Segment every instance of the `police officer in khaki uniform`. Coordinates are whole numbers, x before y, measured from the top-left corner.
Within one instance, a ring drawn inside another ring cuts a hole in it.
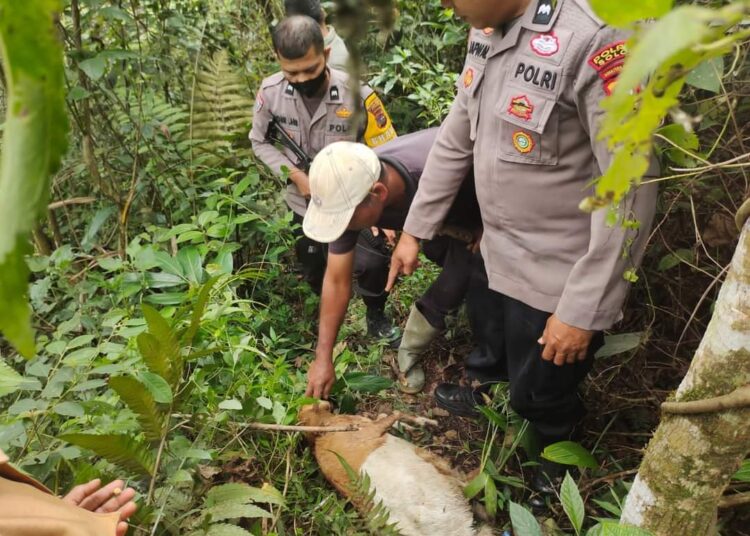
[[[135,513],[136,505],[132,501],[136,492],[131,488],[123,489],[125,483],[119,479],[103,487],[98,479],[75,487],[64,498],[57,498],[43,485],[11,465],[7,456],[0,449],[0,536],[37,536],[41,535],[90,536],[124,536],[128,528],[127,519]]]
[[[311,17],[297,15],[286,18],[274,30],[272,39],[282,71],[264,79],[256,97],[255,110],[250,138],[254,152],[276,175],[289,177],[286,200],[294,215],[294,221],[300,225],[305,212],[309,195],[309,180],[305,171],[299,167],[295,153],[288,147],[277,147],[267,137],[269,124],[274,116],[287,134],[312,158],[324,147],[336,141],[363,141],[373,148],[397,137],[384,105],[370,87],[363,84],[357,94],[350,94],[348,74],[328,67],[326,62],[330,51],[325,49],[320,27]],[[358,292],[366,303],[368,331],[373,336],[395,339],[397,332],[385,315],[384,310],[387,295],[384,291],[388,268],[388,258],[384,234],[365,231],[360,238],[355,270]],[[325,268],[326,251],[323,245],[307,238],[298,230],[297,255],[303,267],[303,274],[315,292],[319,293]],[[366,124],[357,132],[349,120],[358,108],[366,114]]]
[[[411,273],[415,267],[419,239],[429,239],[438,230],[469,167],[473,165],[484,230],[481,248],[489,282],[482,310],[495,321],[494,347],[508,366],[511,406],[533,424],[544,445],[570,438],[585,412],[576,388],[591,368],[595,352],[602,343],[601,331],[617,322],[628,287],[624,272],[640,263],[654,214],[657,191],[655,184],[641,186],[618,205],[618,217],[640,221],[640,228],[627,230],[620,224],[607,225],[608,211],[582,212],[578,204],[593,192],[592,181],[607,169],[612,159],[605,141],[597,139],[603,112],[600,103],[616,85],[627,51],[626,36],[597,18],[585,0],[442,0],[473,27],[465,65],[457,84],[458,93],[429,157],[420,186],[392,259],[390,287],[398,272]],[[482,400],[472,388],[442,383],[434,392],[439,405],[463,415]]]

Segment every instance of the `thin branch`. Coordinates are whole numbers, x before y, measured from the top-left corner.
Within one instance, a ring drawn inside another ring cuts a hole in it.
[[[97,198],[93,197],[77,197],[53,202],[48,205],[48,210],[53,210],[61,208],[66,206],[73,205],[91,204],[97,201]]]

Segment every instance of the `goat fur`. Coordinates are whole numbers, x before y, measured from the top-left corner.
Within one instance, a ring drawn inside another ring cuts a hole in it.
[[[493,533],[487,528],[476,530],[470,507],[462,492],[462,485],[458,476],[444,460],[429,452],[389,433],[390,428],[400,417],[399,413],[373,420],[358,415],[336,415],[331,412],[330,404],[325,402],[312,406],[306,406],[300,409],[300,424],[318,426],[358,425],[360,430],[353,432],[337,432],[308,435],[316,459],[325,477],[342,494],[353,501],[349,488],[349,477],[336,455],[341,456],[357,473],[366,472],[375,491],[375,502],[381,501],[389,512],[391,522],[397,525],[399,532],[405,536],[477,536]],[[355,507],[361,510],[362,505],[354,503]]]

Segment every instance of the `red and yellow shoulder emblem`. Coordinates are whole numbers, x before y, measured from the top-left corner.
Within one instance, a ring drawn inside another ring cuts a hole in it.
[[[366,98],[364,103],[367,115],[367,125],[364,136],[364,140],[369,147],[376,147],[385,143],[398,136],[397,135],[390,118],[380,98],[374,92]]]

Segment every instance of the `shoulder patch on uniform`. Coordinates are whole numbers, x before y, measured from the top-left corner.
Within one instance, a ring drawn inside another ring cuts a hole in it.
[[[512,140],[514,148],[521,154],[527,154],[531,152],[534,148],[534,141],[531,135],[523,131],[515,131],[512,136]]]
[[[264,100],[260,91],[256,94],[255,107],[255,112],[260,112],[262,109],[264,105]]]
[[[518,95],[511,98],[507,111],[511,115],[527,121],[531,120],[533,116],[533,112],[535,107],[530,100],[527,95]]]
[[[373,92],[364,102],[367,115],[367,124],[364,135],[365,141],[369,147],[375,147],[383,144],[397,136],[389,116],[382,102],[376,93]]]
[[[606,69],[614,63],[619,62],[624,60],[628,52],[627,45],[627,41],[623,40],[607,44],[589,57],[588,64],[600,73]]]
[[[536,55],[544,57],[551,57],[558,53],[560,49],[560,43],[558,38],[552,30],[548,33],[535,35],[530,41],[530,46],[532,50]]]
[[[339,100],[340,98],[340,92],[337,85],[332,85],[330,88],[330,99],[333,100]]]
[[[288,84],[285,90],[285,94],[290,96],[294,95],[294,87],[290,84]]]
[[[537,0],[537,4],[532,22],[534,24],[545,25],[550,23],[556,7],[557,7],[557,0]]]

